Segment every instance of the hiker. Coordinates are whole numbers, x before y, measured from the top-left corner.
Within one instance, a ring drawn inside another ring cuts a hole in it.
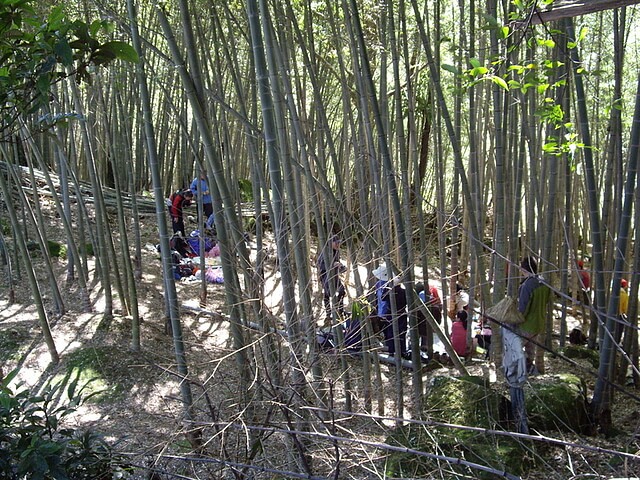
[[[524,258],[521,262],[520,267],[525,276],[518,290],[518,309],[526,319],[520,326],[520,331],[522,335],[525,351],[527,372],[531,375],[539,373],[539,371],[535,364],[536,354],[536,344],[534,343],[540,334],[544,332],[545,328],[547,309],[550,293],[550,289],[543,282],[543,278],[538,275],[538,266],[536,260],[530,256]]]
[[[577,262],[578,267],[578,271],[579,281],[581,292],[581,300],[586,306],[590,305],[590,298],[589,294],[590,284],[590,276],[589,272],[584,269],[584,263],[582,259]]]
[[[190,185],[190,189],[199,203],[201,196],[202,204],[202,211],[204,214],[204,219],[208,224],[208,220],[213,214],[212,198],[209,189],[206,171],[204,169],[200,171],[199,177],[194,178]],[[201,213],[198,206],[198,219],[201,219]]]
[[[426,315],[423,313],[422,306],[418,306],[416,313],[416,323],[420,339],[420,350],[427,352],[431,356],[433,352],[433,330],[426,319]],[[422,283],[419,282],[415,284],[415,290],[420,301],[424,304],[424,308],[428,308],[427,306],[431,300],[431,296]]]
[[[344,317],[345,314],[343,301],[346,294],[346,289],[340,278],[340,274],[346,272],[346,266],[340,262],[340,251],[341,239],[336,235],[332,235],[327,245],[321,251],[317,259],[318,278],[323,290],[323,301],[325,312],[325,325],[330,326],[332,322],[332,294],[333,292],[336,311],[339,317]]]
[[[469,356],[469,349],[467,345],[467,336],[468,314],[468,305],[466,305],[457,313],[452,325],[450,338],[451,344],[454,350],[459,356],[464,358]]]
[[[448,316],[453,320],[455,320],[457,313],[463,310],[464,306],[468,305],[470,301],[469,293],[460,283],[456,283],[456,290],[455,294],[450,297],[449,300]]]
[[[193,192],[190,190],[182,190],[173,194],[169,199],[170,203],[168,208],[172,221],[173,233],[175,234],[179,232],[184,237],[186,237],[184,220],[183,215],[183,208],[190,206],[193,199]]]
[[[619,301],[619,305],[618,312],[619,310],[618,320],[615,325],[614,336],[615,343],[619,343],[621,340],[624,328],[627,323],[627,314],[629,301],[628,286],[628,281],[625,279],[621,279],[620,284]]]
[[[484,357],[487,361],[490,357],[490,352],[492,336],[492,331],[491,326],[488,319],[482,316],[478,324],[477,332],[475,337],[478,348],[479,347],[485,351]]]
[[[442,322],[442,316],[443,304],[441,299],[439,295],[438,289],[433,285],[428,285],[429,291],[427,306],[428,309],[435,321],[439,324]]]
[[[406,341],[407,327],[408,326],[406,293],[403,285],[396,283],[394,279],[389,279],[389,272],[385,264],[382,264],[372,272],[377,280],[375,286],[377,305],[377,313],[380,320],[385,344],[389,355],[395,355],[396,349],[396,339],[393,328],[394,320],[396,320],[400,347],[400,353],[403,358],[409,358]],[[396,315],[393,315],[393,308],[395,303]]]

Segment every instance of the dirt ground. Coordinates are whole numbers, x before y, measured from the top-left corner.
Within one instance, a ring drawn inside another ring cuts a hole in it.
[[[199,310],[199,282],[177,282],[185,347],[195,411],[195,421],[207,421],[202,434],[204,457],[238,463],[234,474],[215,463],[184,462],[181,458],[194,450],[185,438],[181,393],[181,379],[176,373],[173,341],[164,331],[164,307],[159,256],[155,248],[158,240],[153,215],[142,219],[144,279],[136,285],[140,306],[142,351],[130,351],[131,318],[122,314],[118,301],[114,317],[106,320],[103,315],[103,291],[95,284],[90,292],[94,313],[80,313],[77,287],[65,285],[65,260],[56,261],[55,267],[66,304],[67,313],[58,319],[54,314],[44,272],[38,269],[55,343],[61,358],[59,366],[51,365],[29,289],[17,273],[16,303],[9,304],[6,278],[0,284],[0,357],[4,374],[18,367],[20,373],[11,388],[40,388],[49,381],[64,381],[75,373],[91,383],[87,391],[98,392],[93,399],[80,406],[75,415],[68,420],[73,428],[95,428],[120,451],[127,452],[133,465],[140,466],[135,478],[149,478],[146,468],[154,467],[159,478],[236,478],[249,449],[244,433],[235,430],[247,413],[239,409],[240,387],[234,347],[225,315],[224,285],[208,285],[208,302],[203,311]],[[384,478],[384,456],[379,449],[366,444],[338,445],[332,440],[311,440],[314,456],[314,469],[336,478]],[[377,411],[390,417],[380,418],[336,413],[329,430],[337,437],[354,438],[372,444],[386,442],[397,412],[394,401],[396,378],[392,367],[381,368],[384,390],[384,405],[377,404]],[[366,402],[361,387],[363,374],[360,360],[326,353],[321,359],[328,386],[327,394],[337,411],[345,409],[345,374],[353,384],[352,411],[364,415]],[[568,450],[549,463],[551,471],[561,468],[557,476],[546,471],[525,478],[603,478],[594,467],[598,454]],[[262,445],[261,472],[247,478],[292,478],[283,472],[293,471],[289,444],[274,431],[270,440]],[[616,419],[625,431],[618,440],[591,439],[589,443],[610,448],[635,449],[638,424],[638,404],[628,404],[616,415]],[[266,274],[267,305],[274,316],[282,318],[277,275]],[[284,409],[274,403],[273,399],[255,397],[253,415],[281,415]],[[475,360],[468,364],[471,373],[495,380],[497,375],[492,363]],[[252,334],[248,349],[253,358],[265,357],[260,335]],[[447,365],[425,374],[425,383],[436,375],[457,374]],[[407,373],[404,384],[408,407],[402,414],[411,417],[411,384]],[[550,369],[565,368],[555,359],[549,359]],[[282,363],[287,364],[287,348],[281,343]],[[623,466],[614,470],[621,472],[637,471]],[[321,301],[316,293],[315,302],[319,313]],[[257,375],[253,381],[271,381]],[[61,240],[53,231],[50,239]],[[337,456],[342,469],[335,469]],[[248,392],[259,391],[248,384]],[[440,472],[431,478],[444,478]]]

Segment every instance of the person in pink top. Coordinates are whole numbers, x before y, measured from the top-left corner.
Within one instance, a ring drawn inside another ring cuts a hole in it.
[[[461,357],[466,357],[468,352],[467,343],[467,331],[468,309],[468,305],[465,305],[462,310],[458,312],[452,326],[450,338],[452,346],[456,353]]]

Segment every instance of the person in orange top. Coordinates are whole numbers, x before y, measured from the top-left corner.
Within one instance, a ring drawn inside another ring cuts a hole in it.
[[[620,284],[621,286],[619,298],[619,315],[626,318],[628,309],[629,297],[627,289],[628,283],[626,279],[622,279]]]
[[[626,279],[621,279],[620,283],[619,302],[619,312],[618,319],[615,325],[614,334],[614,339],[616,343],[619,343],[622,337],[624,327],[627,323],[627,313],[628,309],[629,297],[627,287],[628,287],[628,283]]]

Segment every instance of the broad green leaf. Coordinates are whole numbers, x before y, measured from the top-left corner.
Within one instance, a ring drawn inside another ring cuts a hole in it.
[[[459,69],[456,67],[452,65],[448,64],[442,64],[441,67],[442,69],[458,75],[461,73]]]
[[[551,39],[538,39],[537,41],[538,45],[543,46],[548,48],[552,48],[555,47],[555,41]]]
[[[488,73],[488,69],[487,68],[482,66],[477,67],[470,70],[469,75],[473,77],[478,77],[484,75]]]
[[[53,31],[58,30],[58,29],[63,21],[65,16],[63,5],[59,5],[54,8],[51,12],[48,17],[48,28]]]
[[[113,54],[116,58],[132,63],[138,63],[139,59],[138,55],[134,48],[130,45],[125,42],[117,41],[112,41],[106,43],[100,47],[100,50],[109,52]]]
[[[580,29],[580,30],[577,41],[579,42],[585,39],[586,36],[588,32],[588,27],[584,26]]]
[[[540,83],[542,84],[537,85],[537,90],[539,94],[544,94],[547,89],[549,88],[549,84],[547,83]]]
[[[469,61],[469,62],[473,68],[477,68],[481,66],[482,65],[478,59],[474,58],[470,58]]]
[[[506,82],[502,77],[496,76],[492,76],[491,79],[492,81],[504,89],[508,91],[510,89],[509,88]]]

